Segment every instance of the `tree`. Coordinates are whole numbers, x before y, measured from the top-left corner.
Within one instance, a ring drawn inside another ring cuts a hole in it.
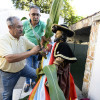
[[[75,11],[74,10],[71,6],[69,0],[64,0],[64,4],[63,8],[61,12],[61,15],[64,19],[65,25],[66,23],[68,27],[69,26],[77,22],[82,19],[84,18],[81,16],[79,16],[75,15]]]
[[[49,14],[51,5],[53,0],[12,0],[15,7],[21,9],[21,10],[26,9],[24,10],[29,10],[30,5],[36,5],[40,7],[41,11],[41,13],[44,13]]]
[[[29,10],[29,6],[32,5],[36,5],[40,7],[41,11],[41,13],[44,13],[49,14],[50,13],[50,9],[52,5],[51,5],[53,1],[54,0],[12,0],[15,7],[22,10],[24,9],[28,11]],[[64,2],[63,3],[63,7],[61,11],[61,15],[64,19],[65,24],[69,25],[68,26],[73,24],[77,22],[83,18],[84,17],[75,15],[75,11],[74,10],[71,6],[69,0],[63,0]]]

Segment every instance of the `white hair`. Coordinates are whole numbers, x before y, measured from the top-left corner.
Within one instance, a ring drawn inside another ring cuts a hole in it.
[[[16,23],[14,21],[15,19],[20,20],[19,18],[15,16],[10,16],[12,17],[8,17],[6,21],[8,26],[10,25],[14,25]]]

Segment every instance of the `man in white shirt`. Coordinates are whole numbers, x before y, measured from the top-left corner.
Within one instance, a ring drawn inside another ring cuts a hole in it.
[[[21,35],[23,35],[22,31],[23,33],[23,26],[19,18],[18,18],[14,16],[7,18],[7,24],[9,29],[9,33],[8,34],[4,34],[4,35],[0,37],[0,72],[2,80],[2,82],[4,89],[3,96],[3,100],[12,100],[12,97],[13,89],[16,84],[18,80],[21,76],[26,77],[32,78],[36,79],[37,75],[36,77],[36,72],[33,68],[25,66],[25,59],[30,56],[34,54],[37,54],[39,52],[40,48],[39,46],[35,46],[35,44],[34,44],[29,41],[24,37]],[[32,50],[28,51],[26,50],[30,49]]]

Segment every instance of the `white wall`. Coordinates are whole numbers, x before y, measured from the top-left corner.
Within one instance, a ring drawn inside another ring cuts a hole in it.
[[[90,99],[91,100],[100,100],[100,24],[99,27],[97,40],[97,43],[95,48],[95,52],[94,61],[92,69],[92,74],[90,84],[88,96]]]
[[[8,30],[7,24],[6,23],[6,19],[10,16],[10,12],[8,11],[7,11],[3,10],[5,11],[0,11],[0,34],[5,34]]]

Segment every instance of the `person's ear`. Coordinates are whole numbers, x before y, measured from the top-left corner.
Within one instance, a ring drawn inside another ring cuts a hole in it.
[[[30,12],[29,15],[30,17]]]
[[[9,27],[7,28],[12,29],[12,26],[10,25],[7,26]]]

